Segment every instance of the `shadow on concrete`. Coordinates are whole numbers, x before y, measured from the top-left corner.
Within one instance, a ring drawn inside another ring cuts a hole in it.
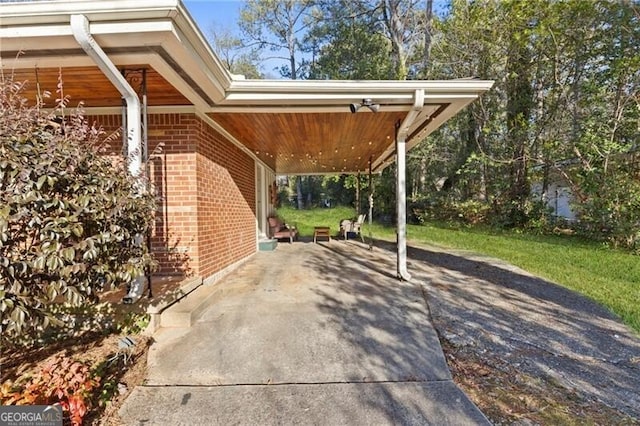
[[[306,265],[332,285],[314,290],[321,298],[319,303],[321,311],[327,315],[334,326],[341,331],[341,338],[349,341],[349,345],[371,372],[371,377],[349,377],[349,382],[385,381],[403,383],[443,383],[451,380],[437,335],[430,322],[429,311],[424,299],[422,287],[418,284],[398,281],[392,272],[395,268],[395,254],[379,250],[369,251],[367,246],[354,242],[338,241],[320,244],[324,251],[308,258]],[[449,387],[440,403],[440,415],[426,410],[420,399],[415,400],[398,395],[395,388],[380,388],[378,397],[373,400],[366,392],[360,396],[361,402],[391,421],[402,419],[430,419],[436,424],[446,418],[446,412],[464,411],[462,401],[466,398],[450,381]],[[467,411],[469,421],[474,418],[473,412]],[[348,300],[335,294],[349,294]]]
[[[427,248],[410,247],[408,253],[410,260],[409,270],[415,278],[423,281],[436,328],[455,345],[472,345],[508,361],[523,371],[539,376],[548,377],[588,398],[599,400],[636,418],[640,417],[640,341],[637,335],[605,308],[580,294],[539,278],[499,261],[468,254],[455,254]]]

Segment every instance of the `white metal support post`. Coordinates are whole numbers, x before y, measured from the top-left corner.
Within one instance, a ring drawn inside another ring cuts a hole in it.
[[[396,187],[397,239],[397,275],[399,279],[408,281],[411,277],[407,270],[407,253],[406,230],[406,140],[396,133]]]
[[[424,106],[424,89],[415,90],[414,99],[414,105],[402,122],[396,123],[395,141],[396,143],[396,190],[397,234],[397,275],[399,279],[409,281],[411,277],[407,270],[407,252],[406,229],[406,142],[411,127]]]

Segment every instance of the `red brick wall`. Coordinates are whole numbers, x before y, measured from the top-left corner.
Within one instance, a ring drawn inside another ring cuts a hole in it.
[[[148,116],[149,134],[149,149],[152,154],[150,165],[150,175],[159,197],[155,231],[152,236],[152,249],[160,264],[159,274],[198,275],[205,278],[256,251],[255,206],[255,167],[252,159],[193,114],[157,114]],[[90,117],[109,131],[119,128],[122,118],[118,115]],[[111,144],[113,152],[119,152],[121,148],[121,138],[115,138]]]
[[[251,254],[256,251],[255,186],[255,161],[237,147],[226,140],[205,122],[199,119],[197,136],[198,144],[196,162],[198,186],[198,227],[200,258],[200,275],[206,278],[217,271]]]

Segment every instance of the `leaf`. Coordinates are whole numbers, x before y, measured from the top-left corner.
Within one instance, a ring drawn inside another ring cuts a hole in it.
[[[75,257],[75,250],[73,247],[70,247],[63,249],[60,253],[62,257],[63,258],[68,261],[71,262]]]
[[[82,237],[84,231],[83,228],[82,224],[78,223],[72,227],[71,231],[77,238]]]
[[[41,176],[40,177],[36,183],[36,188],[41,191],[42,187],[47,179],[47,176],[45,175]]]

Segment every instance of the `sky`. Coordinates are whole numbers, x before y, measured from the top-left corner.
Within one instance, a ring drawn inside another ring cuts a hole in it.
[[[186,7],[205,37],[208,37],[208,34],[213,24],[219,27],[225,27],[240,35],[237,24],[240,10],[244,4],[244,0],[182,0]],[[266,78],[282,78],[275,69],[282,65],[282,60],[276,59],[268,59],[263,61],[259,68],[264,73]]]
[[[183,0],[183,2],[201,30],[206,34],[209,27],[214,23],[227,27],[233,28],[237,28],[237,23],[239,15],[239,11],[244,2],[241,0]]]

